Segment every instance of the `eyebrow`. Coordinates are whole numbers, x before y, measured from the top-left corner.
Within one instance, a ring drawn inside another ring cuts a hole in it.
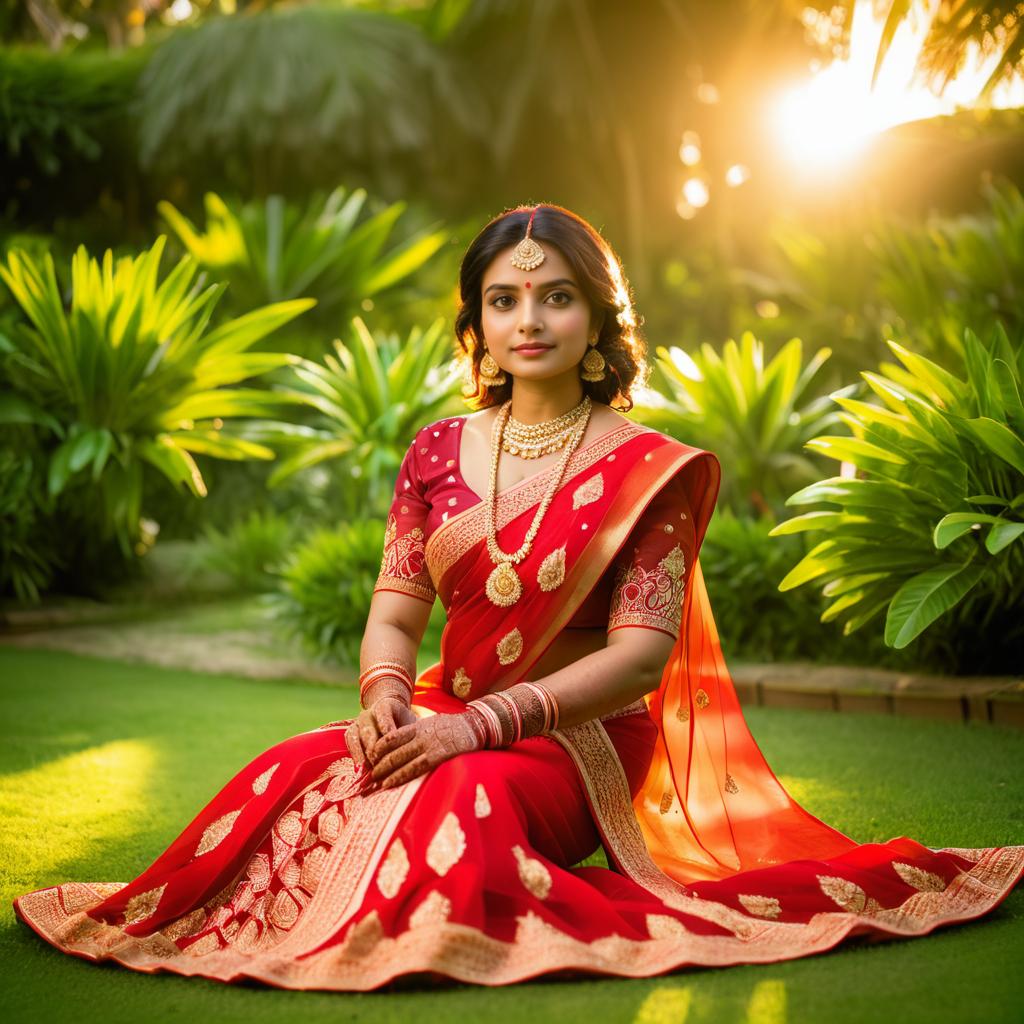
[[[568,285],[576,288],[576,283],[569,279],[562,278],[539,284],[539,289],[547,289],[561,285],[561,286]],[[492,290],[509,290],[513,291],[518,290],[518,286],[510,284],[504,284],[496,283],[489,286],[485,289],[484,294]]]

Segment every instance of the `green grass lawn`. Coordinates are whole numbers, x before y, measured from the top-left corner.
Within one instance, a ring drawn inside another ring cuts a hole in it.
[[[163,975],[146,976],[112,965],[94,965],[57,953],[15,921],[9,900],[18,893],[68,880],[127,881],[150,863],[216,790],[247,760],[284,737],[354,712],[355,691],[300,683],[272,683],[110,662],[64,654],[0,649],[0,804],[4,825],[0,869],[0,1020],[268,1022],[462,1020],[629,1022],[640,1024],[781,1024],[868,1021],[1020,1021],[1024,1015],[1024,891],[1017,890],[989,917],[916,939],[846,947],[803,960],[769,965],[690,970],[650,980],[542,981],[496,989],[470,987],[368,994],[302,993]],[[990,846],[1024,842],[1024,733],[976,725],[966,726],[897,718],[754,708],[748,714],[755,736],[782,782],[809,810],[864,843],[906,835],[930,846]]]

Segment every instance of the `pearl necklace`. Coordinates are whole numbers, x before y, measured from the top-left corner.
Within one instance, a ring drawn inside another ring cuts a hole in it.
[[[592,403],[588,395],[584,397],[584,411],[557,466],[557,472],[547,490],[522,544],[517,551],[510,553],[502,551],[497,543],[496,508],[497,474],[501,442],[511,406],[511,399],[503,405],[492,428],[492,447],[490,475],[487,499],[487,544],[489,554],[495,565],[486,582],[485,589],[487,596],[496,606],[507,607],[517,602],[522,594],[522,583],[513,566],[519,563],[529,554],[544,517],[560,485],[569,461],[581,442],[589,421]]]

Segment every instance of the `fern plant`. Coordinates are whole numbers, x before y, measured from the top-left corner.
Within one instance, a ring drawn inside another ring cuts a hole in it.
[[[780,591],[816,581],[831,600],[821,619],[842,621],[848,635],[885,612],[885,644],[901,649],[944,619],[946,667],[976,671],[1019,671],[1024,665],[1024,404],[1024,345],[1012,346],[1003,328],[997,327],[986,345],[968,328],[964,337],[965,379],[889,340],[889,346],[902,365],[882,363],[881,372],[861,374],[882,405],[841,394],[835,396],[852,436],[820,436],[807,443],[810,449],[849,465],[856,472],[820,480],[790,496],[787,505],[830,504],[839,508],[810,511],[777,525],[773,536],[818,529],[826,536],[781,580]]]

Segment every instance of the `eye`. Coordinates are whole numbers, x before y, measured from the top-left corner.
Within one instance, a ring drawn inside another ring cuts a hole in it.
[[[555,304],[558,305],[566,305],[572,301],[571,295],[564,291],[557,291],[548,296],[549,299],[560,295],[565,301],[561,301]]]
[[[508,305],[499,305],[502,299],[507,299],[513,301],[511,296],[506,294],[497,296],[491,303],[492,306],[501,309],[507,309],[511,307]]]

